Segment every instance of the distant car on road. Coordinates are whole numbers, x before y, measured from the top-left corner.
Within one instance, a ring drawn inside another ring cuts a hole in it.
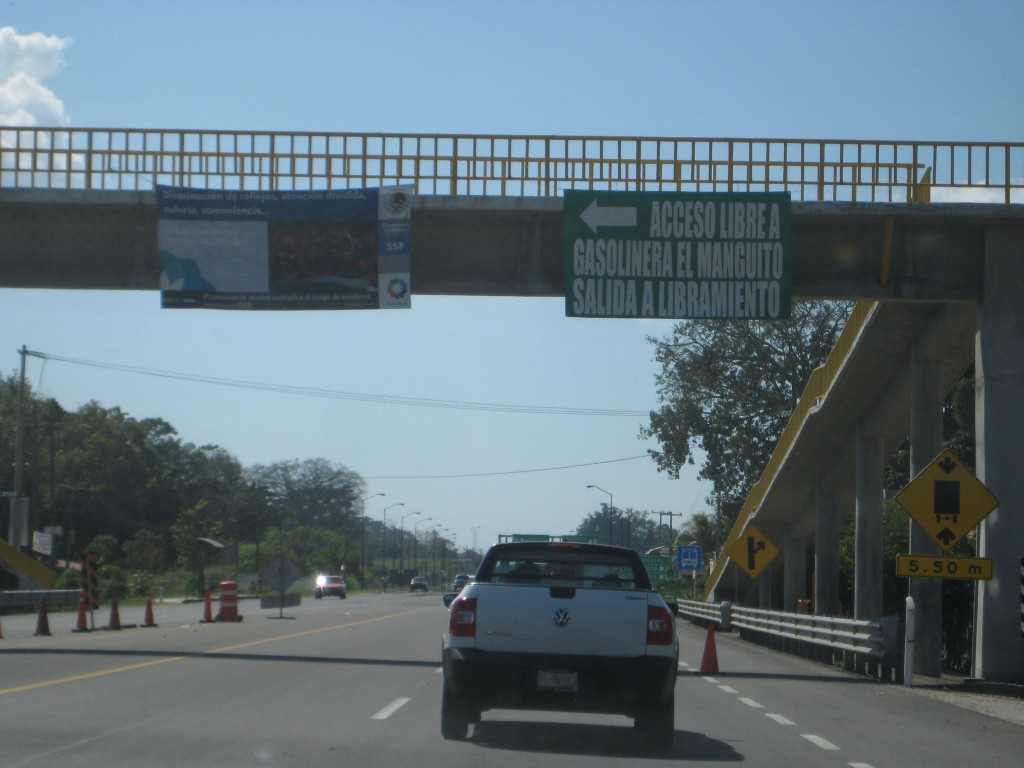
[[[455,576],[453,581],[452,590],[455,592],[459,592],[469,583],[470,579],[469,574],[461,573]]]
[[[426,578],[422,576],[416,576],[411,579],[410,586],[410,592],[422,591],[425,592],[429,591],[429,584]]]
[[[342,577],[337,575],[319,575],[316,580],[316,584],[314,590],[314,598],[319,599],[325,596],[336,596],[342,599],[346,598],[347,587],[346,583]]]

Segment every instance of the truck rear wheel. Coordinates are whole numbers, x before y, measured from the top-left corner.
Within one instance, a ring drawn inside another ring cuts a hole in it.
[[[470,711],[463,699],[459,696],[450,692],[446,685],[442,692],[441,713],[441,732],[444,739],[461,740],[467,736],[471,715]]]

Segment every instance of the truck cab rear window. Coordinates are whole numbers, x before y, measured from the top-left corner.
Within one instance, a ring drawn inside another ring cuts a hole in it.
[[[646,574],[638,574],[628,558],[605,555],[595,557],[593,552],[581,553],[571,551],[543,550],[535,552],[514,552],[483,564],[476,580],[485,583],[537,584],[535,585],[634,589],[647,587]]]

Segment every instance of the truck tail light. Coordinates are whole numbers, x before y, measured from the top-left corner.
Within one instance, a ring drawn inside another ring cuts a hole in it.
[[[476,607],[477,601],[475,597],[459,597],[451,604],[449,622],[449,637],[476,637]]]
[[[673,639],[674,621],[673,616],[667,608],[651,604],[648,608],[647,621],[647,645],[670,645]]]

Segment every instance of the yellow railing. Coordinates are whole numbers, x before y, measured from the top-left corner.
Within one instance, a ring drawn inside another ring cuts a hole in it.
[[[412,184],[418,194],[444,195],[557,196],[567,189],[724,192],[789,191],[797,201],[916,202],[962,199],[977,202],[1024,202],[1024,143],[909,142],[844,140],[746,139],[372,133],[302,133],[190,130],[4,127],[0,129],[0,187],[124,190],[147,190],[158,184],[210,188],[276,190],[338,189],[396,184]]]
[[[826,361],[812,372],[797,404],[760,478],[751,488],[721,551],[726,553],[742,534],[750,519],[760,507],[771,485],[799,434],[811,409],[818,405],[828,392],[852,350],[855,343],[876,304],[872,301],[861,301],[856,304]],[[706,585],[705,598],[717,586],[728,560],[726,556],[719,556]]]
[[[53,589],[56,582],[56,574],[48,568],[4,541],[0,538],[0,562],[4,563],[12,570],[29,579],[40,587],[46,589]]]

